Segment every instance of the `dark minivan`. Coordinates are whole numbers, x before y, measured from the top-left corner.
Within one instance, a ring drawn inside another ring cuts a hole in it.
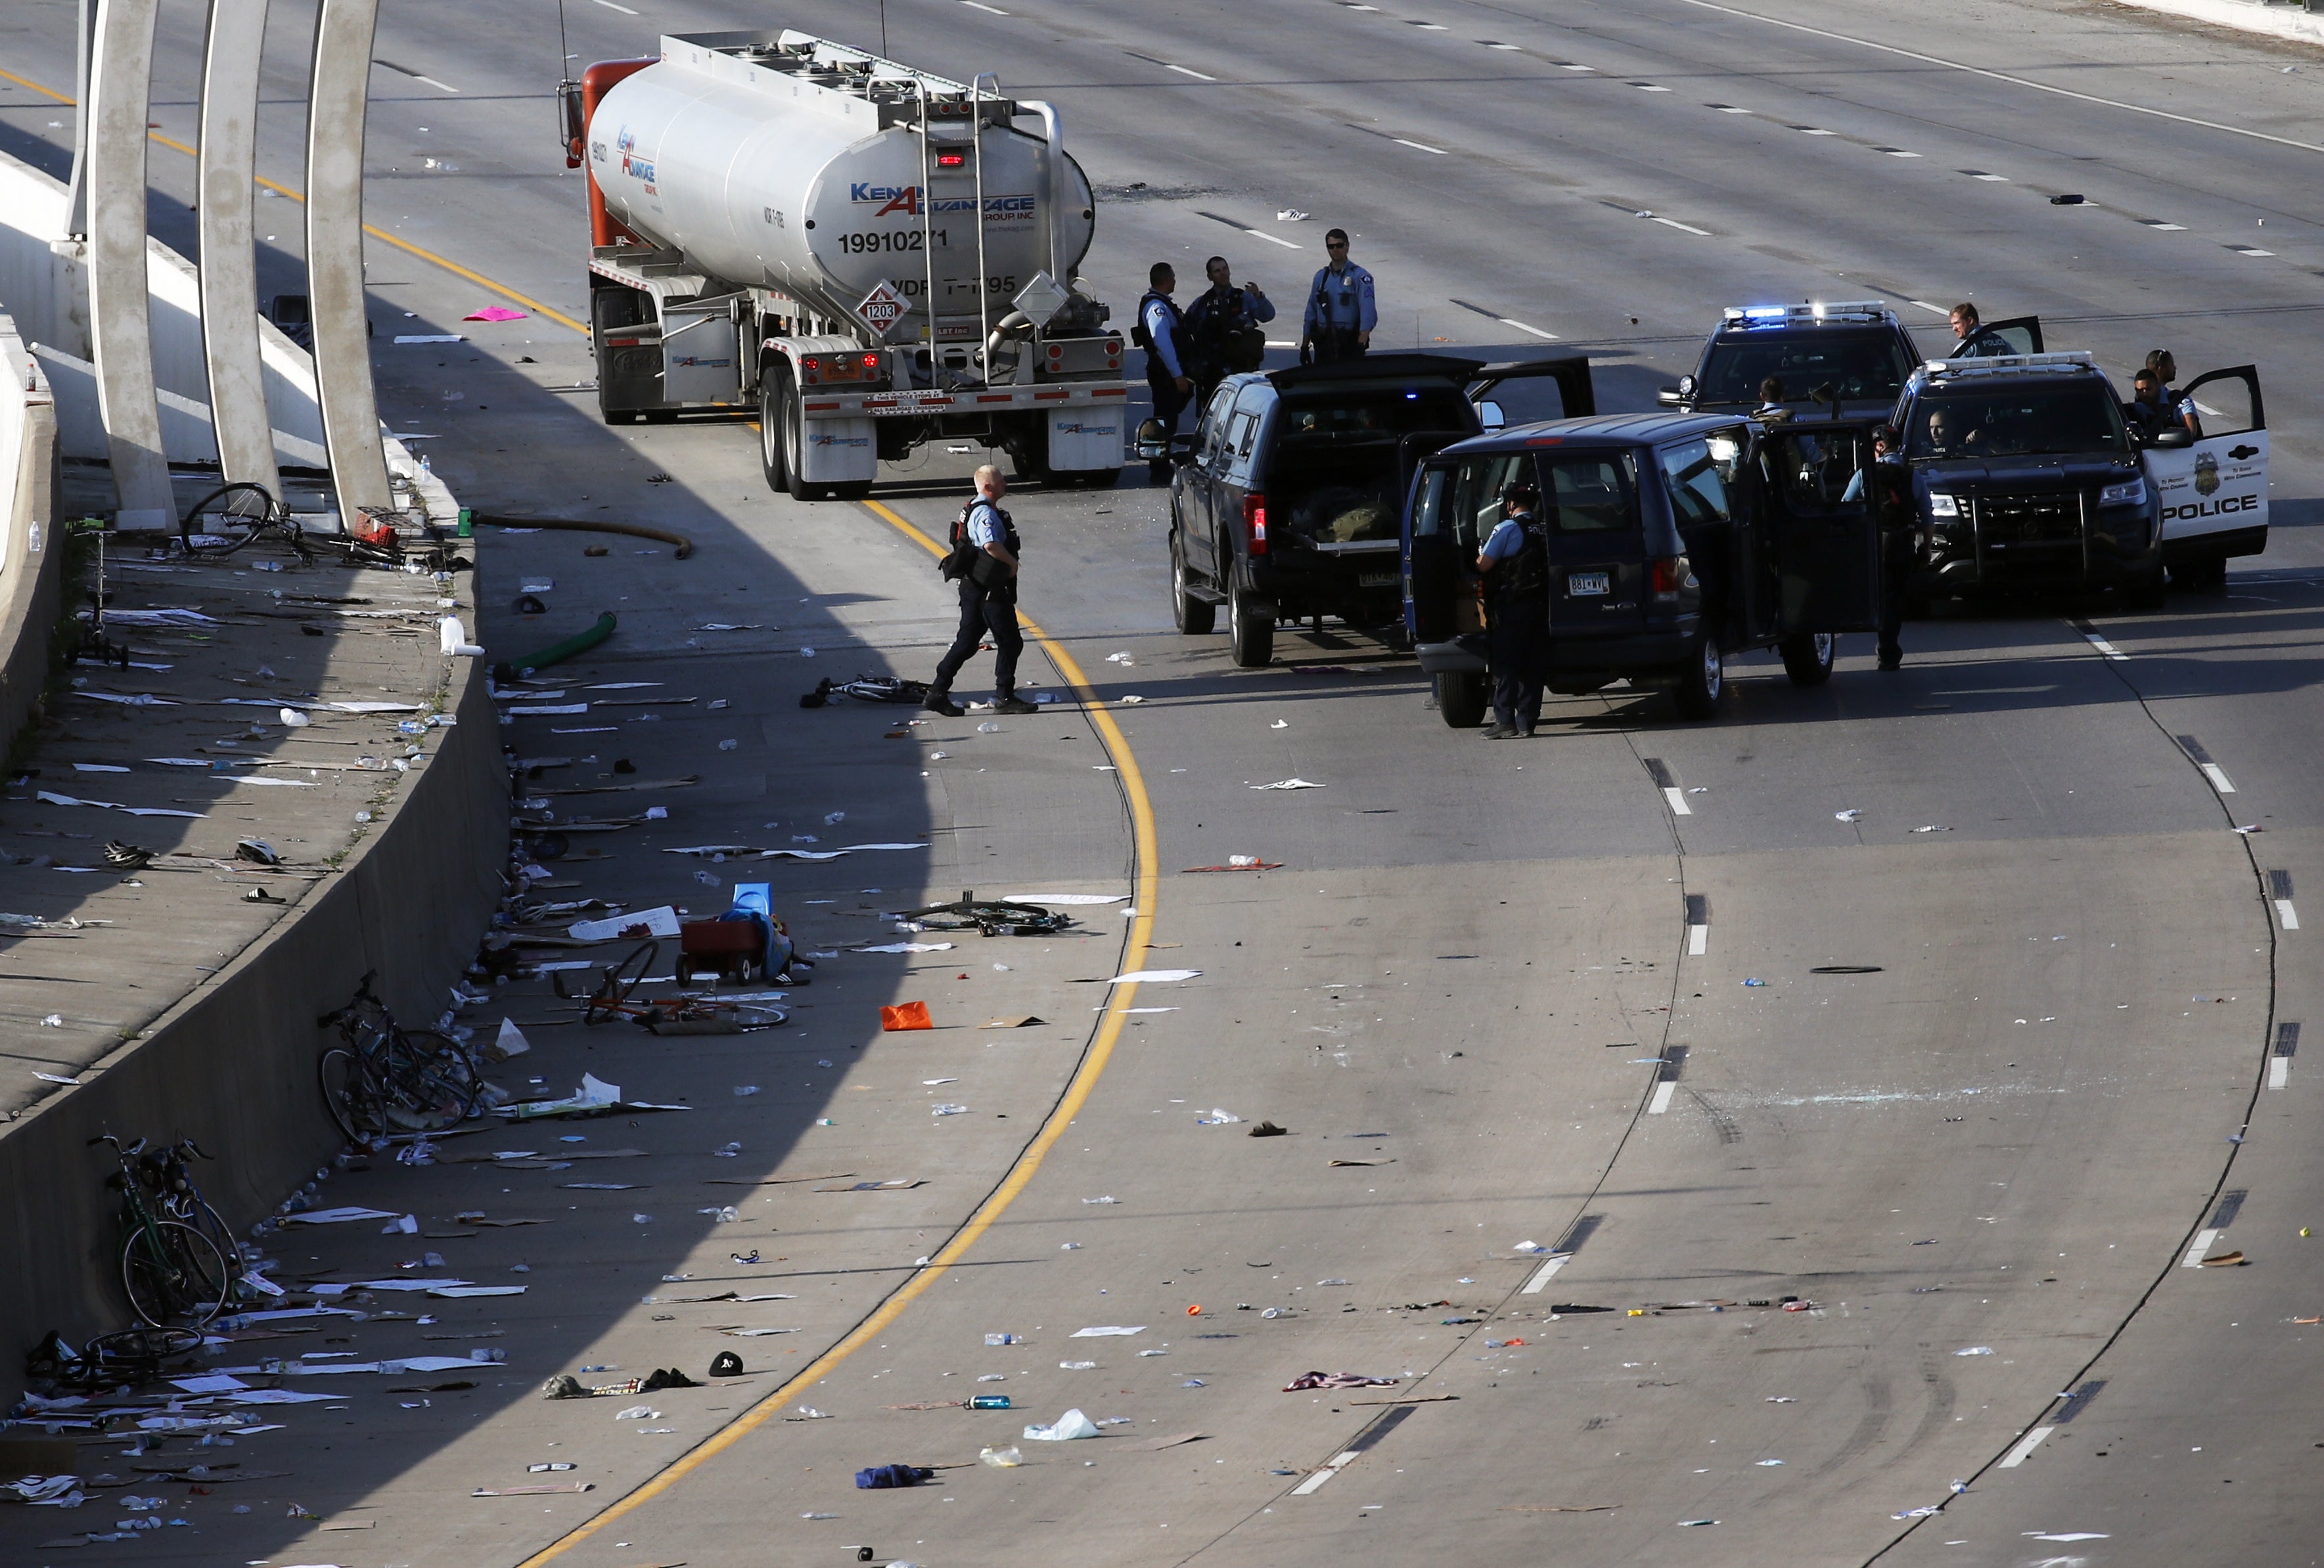
[[[1428,353],[1397,353],[1339,363],[1229,376],[1214,392],[1171,480],[1169,546],[1174,623],[1189,635],[1211,632],[1218,606],[1227,607],[1233,661],[1249,669],[1270,663],[1276,623],[1330,615],[1360,630],[1401,632],[1400,517],[1413,464],[1419,457],[1499,424],[1500,415],[1487,395],[1505,383],[1529,379],[1555,383],[1558,406],[1570,415],[1592,411],[1588,361],[1581,357],[1498,364]]]
[[[1830,678],[1836,634],[1877,627],[1877,525],[1868,499],[1873,423],[1862,418],[1755,421],[1727,416],[1660,413],[1559,420],[1518,427],[1449,446],[1420,465],[1406,508],[1403,544],[1406,626],[1446,724],[1467,728],[1481,721],[1487,698],[1486,620],[1475,556],[1499,518],[1501,487],[1520,475],[1536,480],[1548,529],[1553,692],[1584,695],[1618,680],[1669,690],[1683,716],[1711,717],[1723,697],[1726,654],[1774,646],[1794,683],[1816,686]]]

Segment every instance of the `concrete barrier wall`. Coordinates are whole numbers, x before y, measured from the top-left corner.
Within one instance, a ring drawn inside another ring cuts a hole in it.
[[[447,985],[471,960],[501,890],[496,874],[507,844],[507,787],[495,714],[478,660],[459,660],[454,671],[458,724],[342,868],[210,982],[84,1075],[86,1086],[46,1100],[0,1135],[0,1357],[14,1358],[54,1327],[71,1341],[126,1324],[130,1316],[118,1272],[117,1202],[102,1185],[106,1164],[84,1145],[99,1133],[191,1138],[219,1158],[198,1171],[208,1198],[240,1232],[311,1176],[341,1145],[320,1099],[315,1065],[327,1039],[314,1019],[344,1003],[367,970],[399,1019],[427,1024],[444,1009]],[[0,1360],[0,1380],[14,1374],[10,1361]]]
[[[0,318],[0,751],[4,751],[24,726],[46,687],[50,636],[60,612],[60,550],[55,548],[54,494],[57,478],[57,419],[48,383],[7,316]]]

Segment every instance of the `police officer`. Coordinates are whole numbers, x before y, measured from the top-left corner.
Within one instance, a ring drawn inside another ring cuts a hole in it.
[[[1884,427],[1874,431],[1871,480],[1877,541],[1879,584],[1877,660],[1881,671],[1900,670],[1902,659],[1900,632],[1904,604],[1909,595],[1916,520],[1909,469],[1894,455],[1894,432]],[[1854,499],[1863,493],[1858,484],[1864,475],[1860,471],[1844,499]]]
[[[989,632],[996,648],[995,709],[1004,714],[1027,715],[1038,712],[1037,706],[1014,695],[1014,677],[1024,640],[1016,615],[1020,542],[1010,514],[998,504],[1007,489],[1000,469],[987,464],[975,471],[976,493],[956,528],[955,548],[963,563],[958,578],[962,614],[955,640],[941,661],[924,704],[925,710],[956,718],[964,711],[950,698],[953,680]]]
[[[1483,733],[1488,739],[1528,738],[1536,733],[1549,670],[1548,574],[1545,532],[1536,512],[1539,489],[1531,479],[1520,478],[1507,483],[1501,493],[1502,516],[1477,557],[1477,570],[1484,576],[1489,600],[1489,657],[1495,723]]]
[[[1196,403],[1204,407],[1223,377],[1231,371],[1257,370],[1264,361],[1263,336],[1254,356],[1242,354],[1237,337],[1246,338],[1262,324],[1275,319],[1276,309],[1254,281],[1237,289],[1231,282],[1230,264],[1222,256],[1213,256],[1204,263],[1210,287],[1187,308],[1184,320],[1194,346]]]
[[[1950,326],[1956,335],[1957,341],[1947,355],[1947,358],[1973,357],[1990,349],[1981,350],[1976,343],[1982,330],[1979,311],[1972,302],[1964,301],[1953,307],[1949,314]]]
[[[1178,420],[1195,391],[1192,375],[1192,342],[1182,313],[1171,298],[1176,287],[1175,270],[1167,263],[1155,263],[1149,270],[1149,289],[1139,302],[1139,339],[1147,355],[1147,376],[1153,401],[1154,416],[1170,438],[1176,435]],[[1149,480],[1157,485],[1168,484],[1172,468],[1167,457],[1149,462]]]
[[[2149,351],[2145,360],[2145,369],[2153,374],[2157,383],[2157,394],[2162,406],[2171,411],[2177,421],[2182,423],[2193,438],[2201,439],[2202,432],[2199,412],[2193,401],[2174,386],[2179,373],[2174,357],[2167,348]]]
[[[1373,277],[1348,258],[1349,239],[1345,230],[1334,227],[1325,235],[1328,266],[1318,271],[1310,288],[1303,328],[1303,363],[1325,364],[1360,357],[1367,352],[1377,320]]]

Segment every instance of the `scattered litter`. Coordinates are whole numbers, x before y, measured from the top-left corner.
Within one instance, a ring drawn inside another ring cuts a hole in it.
[[[1396,1378],[1370,1376],[1347,1372],[1331,1373],[1311,1370],[1296,1377],[1282,1389],[1286,1392],[1309,1390],[1394,1386],[1400,1380]]]
[[[1744,986],[1757,988],[1765,987],[1768,982],[1762,979],[1754,977],[1745,979],[1741,982]]]
[[[1014,1445],[1004,1448],[985,1447],[980,1452],[979,1460],[983,1464],[998,1468],[1013,1468],[1024,1464],[1022,1451]]]
[[[1952,831],[1949,826],[1939,825],[1928,825],[1910,829],[1913,834],[1929,834]]]
[[[1057,1442],[1096,1437],[1100,1434],[1100,1428],[1077,1407],[1067,1411],[1054,1423],[1047,1425],[1029,1425],[1023,1429],[1022,1435],[1027,1441]]]
[[[935,1479],[936,1472],[933,1468],[896,1463],[869,1467],[855,1472],[855,1486],[862,1490],[884,1490],[910,1487]]]
[[[1090,1326],[1077,1331],[1068,1337],[1077,1338],[1098,1337],[1125,1337],[1142,1333],[1145,1325],[1130,1326]]]
[[[1842,822],[1852,823],[1858,821],[1862,815],[1861,808],[1849,808],[1834,814],[1835,819]]]
[[[884,1032],[934,1029],[927,1003],[923,1001],[914,1001],[893,1006],[882,1006],[881,1010],[881,1028]]]
[[[931,1113],[937,1116],[949,1116],[967,1113],[970,1108],[963,1104],[952,1103],[941,1103],[931,1107]]]
[[[1295,777],[1286,779],[1263,785],[1249,786],[1253,790],[1291,790],[1321,789],[1328,786]]]
[[[1997,1353],[1988,1346],[1974,1346],[1958,1350],[1953,1353],[1958,1357],[1980,1356],[1989,1356]]]
[[[1204,972],[1197,970],[1167,970],[1135,971],[1116,975],[1104,982],[1109,984],[1137,983],[1159,983],[1183,982],[1201,975]]]
[[[1244,1119],[1222,1109],[1213,1108],[1209,1117],[1198,1117],[1198,1125],[1215,1125],[1240,1123]]]
[[[493,305],[465,316],[462,319],[499,323],[513,321],[527,318],[528,313],[503,306]]]
[[[1282,222],[1295,222],[1306,221],[1309,217],[1307,213],[1295,208],[1286,208],[1277,211],[1277,220]]]

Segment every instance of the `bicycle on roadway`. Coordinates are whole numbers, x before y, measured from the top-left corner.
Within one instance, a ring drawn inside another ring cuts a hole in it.
[[[181,1319],[193,1325],[204,1324],[225,1310],[233,1297],[235,1276],[217,1241],[184,1220],[168,1217],[168,1211],[149,1201],[140,1163],[147,1140],[124,1145],[118,1138],[106,1133],[88,1140],[88,1147],[102,1143],[113,1148],[121,1168],[107,1179],[107,1185],[122,1194],[124,1238],[120,1256],[121,1274],[133,1308],[143,1322],[158,1329]]]
[[[361,1143],[389,1135],[442,1131],[474,1115],[484,1087],[471,1053],[459,1041],[432,1029],[404,1029],[372,990],[375,971],[364,974],[348,1005],[318,1019],[318,1028],[337,1028],[341,1043],[326,1049],[318,1064],[320,1086],[332,1117],[350,1142]]]

